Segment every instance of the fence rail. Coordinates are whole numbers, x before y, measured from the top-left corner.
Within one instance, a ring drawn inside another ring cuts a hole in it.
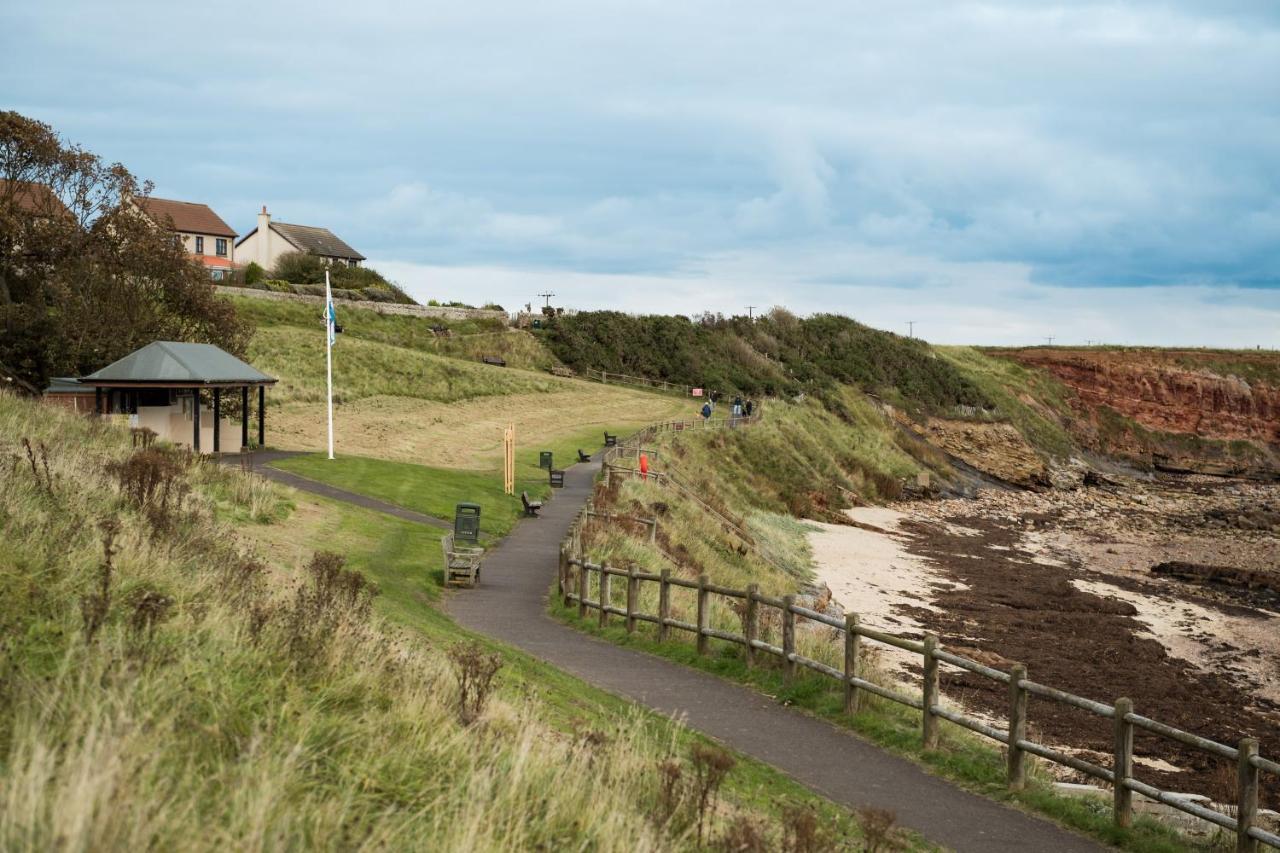
[[[1236,834],[1236,851],[1258,851],[1258,842],[1280,849],[1280,837],[1256,825],[1261,773],[1280,776],[1280,763],[1258,755],[1258,740],[1245,737],[1234,747],[1195,735],[1133,712],[1132,702],[1124,697],[1109,705],[1031,681],[1024,666],[1016,663],[1008,673],[944,650],[935,634],[925,634],[922,642],[861,625],[856,613],[840,619],[802,607],[789,594],[779,599],[760,594],[755,585],[740,591],[711,584],[704,574],[696,580],[674,577],[668,569],[656,574],[592,563],[581,558],[581,526],[591,511],[588,506],[574,524],[562,548],[558,588],[566,606],[577,605],[580,619],[595,609],[602,628],[614,614],[624,619],[627,632],[634,632],[639,621],[657,625],[659,642],[668,640],[672,629],[694,634],[699,655],[707,655],[711,639],[745,646],[747,666],[757,666],[760,652],[781,659],[788,680],[802,667],[833,679],[844,687],[844,713],[856,714],[866,693],[921,711],[921,736],[926,749],[937,747],[941,719],[1006,745],[1008,786],[1015,791],[1026,786],[1026,755],[1033,755],[1113,785],[1113,821],[1120,827],[1131,825],[1134,792]],[[1237,764],[1238,794],[1234,816],[1205,807],[1134,778],[1133,735],[1136,729],[1198,749]],[[1027,738],[1027,704],[1031,694],[1114,720],[1114,747],[1111,767],[1104,767]],[[1002,729],[941,704],[940,667],[943,663],[1007,685],[1009,694],[1006,726]],[[862,678],[860,650],[864,641],[878,642],[921,655],[923,673],[919,700]],[[843,666],[838,668],[800,654],[796,649],[796,620],[806,620],[836,629],[844,644]],[[741,602],[742,634],[708,625],[712,595]],[[694,590],[696,597],[696,623],[674,618],[671,606],[671,588]],[[778,610],[782,646],[776,646],[759,638],[763,607]],[[639,608],[640,583],[658,583],[658,613],[644,613]],[[626,582],[625,608],[612,604],[611,580],[618,577]],[[595,598],[591,597],[591,576],[595,575]]]

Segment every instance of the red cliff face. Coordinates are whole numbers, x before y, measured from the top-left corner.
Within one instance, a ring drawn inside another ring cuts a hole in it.
[[[1222,354],[1157,350],[1120,351],[1098,350],[1028,349],[1006,354],[1018,362],[1048,371],[1074,392],[1073,409],[1088,423],[1075,425],[1077,433],[1092,432],[1093,444],[1113,445],[1102,449],[1173,460],[1171,467],[1216,471],[1224,461],[1224,449],[1168,440],[1180,436],[1229,442],[1246,441],[1258,446],[1257,453],[1246,453],[1248,464],[1274,469],[1275,450],[1280,448],[1280,388],[1258,381],[1248,382],[1232,374],[1232,366],[1241,372],[1275,370],[1277,358],[1271,354]],[[1164,437],[1111,435],[1101,438],[1100,410],[1105,407]],[[1212,466],[1194,463],[1197,456]]]

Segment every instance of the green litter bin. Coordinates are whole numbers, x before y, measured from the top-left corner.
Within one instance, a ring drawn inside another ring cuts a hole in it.
[[[470,503],[460,503],[455,506],[454,537],[455,542],[464,542],[474,544],[478,544],[480,529],[480,518],[481,508],[478,504]]]
[[[549,470],[553,468],[553,451],[541,451],[539,458],[539,467],[545,469]]]

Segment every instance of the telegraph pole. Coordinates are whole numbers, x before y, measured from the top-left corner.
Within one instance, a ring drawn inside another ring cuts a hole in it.
[[[545,303],[546,307],[550,307],[550,299],[556,295],[554,292],[543,292],[536,295],[545,299]]]
[[[914,324],[918,321],[906,321],[909,328],[909,333],[908,338],[914,338]]]
[[[1046,336],[1045,341],[1046,339],[1048,347],[1053,345],[1054,336]]]
[[[756,306],[751,305],[747,306],[748,311],[749,319],[753,321],[753,311]]]

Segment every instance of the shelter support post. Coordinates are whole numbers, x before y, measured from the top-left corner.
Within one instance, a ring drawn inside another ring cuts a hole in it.
[[[220,444],[221,389],[215,388],[213,392],[213,449],[214,453],[219,453],[221,449]]]
[[[265,446],[265,386],[260,385],[258,396],[258,443],[259,447]]]
[[[198,388],[193,389],[193,436],[192,449],[198,454],[201,450],[201,444],[200,393]]]
[[[241,440],[241,446],[242,450],[247,450],[249,446],[249,386],[242,386],[241,401],[241,413],[242,417]]]

